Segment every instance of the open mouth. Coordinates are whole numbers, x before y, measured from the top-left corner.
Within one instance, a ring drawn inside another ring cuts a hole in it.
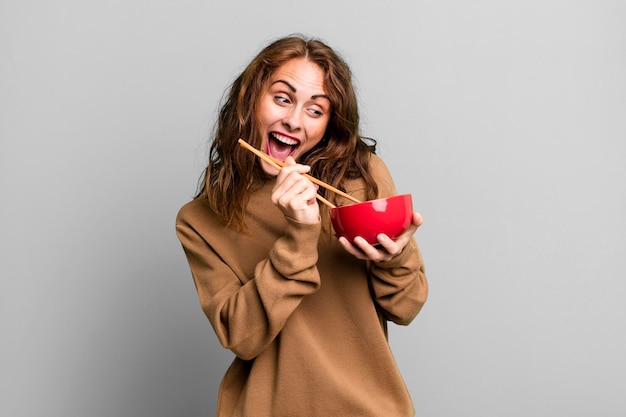
[[[293,156],[300,144],[299,140],[286,136],[276,132],[270,132],[268,139],[266,152],[271,156],[283,162],[289,156]]]

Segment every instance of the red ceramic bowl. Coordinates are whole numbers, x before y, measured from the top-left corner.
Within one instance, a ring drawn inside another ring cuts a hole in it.
[[[356,236],[361,236],[371,244],[377,244],[377,235],[383,233],[394,239],[406,229],[411,222],[413,214],[412,199],[410,193],[386,198],[376,199],[330,209],[330,216],[335,232],[339,236],[344,236],[352,242]]]

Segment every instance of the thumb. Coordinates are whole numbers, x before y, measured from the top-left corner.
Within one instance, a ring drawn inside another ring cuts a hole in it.
[[[423,223],[423,219],[422,215],[418,212],[414,212],[413,215],[413,223],[416,227],[420,227]]]

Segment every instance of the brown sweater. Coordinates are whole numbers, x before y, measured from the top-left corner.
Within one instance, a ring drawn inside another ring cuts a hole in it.
[[[386,326],[388,320],[404,325],[410,323],[420,310],[427,297],[427,283],[420,253],[414,240],[394,260],[378,263],[366,263],[348,254],[319,224],[302,224],[286,218],[270,200],[272,180],[251,196],[246,213],[247,232],[240,232],[221,223],[207,205],[205,197],[192,200],[180,210],[176,223],[177,233],[186,254],[202,308],[212,325],[221,344],[237,355],[220,384],[217,416],[283,417],[330,416],[389,417],[414,415],[413,404],[388,345]],[[396,194],[390,174],[380,158],[372,156],[371,171],[378,182],[380,197]],[[346,187],[348,192],[358,198],[365,199],[363,181],[353,180]]]

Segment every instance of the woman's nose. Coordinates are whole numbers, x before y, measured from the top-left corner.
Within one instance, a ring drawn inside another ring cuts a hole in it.
[[[283,120],[284,125],[290,130],[293,131],[299,130],[301,126],[300,113],[296,107],[292,107],[294,108],[289,109],[285,116]]]

